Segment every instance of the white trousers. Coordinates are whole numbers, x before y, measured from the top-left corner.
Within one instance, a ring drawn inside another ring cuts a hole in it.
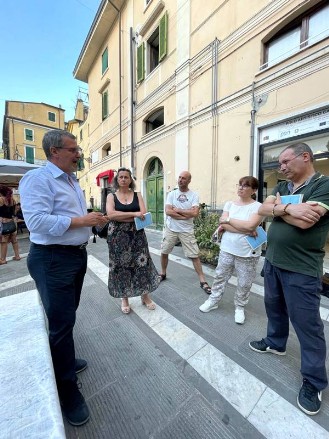
[[[209,300],[214,303],[218,303],[224,294],[225,288],[235,269],[237,277],[237,288],[234,297],[234,301],[235,307],[242,308],[248,303],[252,284],[254,279],[255,279],[257,264],[259,260],[259,256],[255,257],[239,257],[226,252],[220,251],[219,255],[218,264],[216,268],[216,273]]]

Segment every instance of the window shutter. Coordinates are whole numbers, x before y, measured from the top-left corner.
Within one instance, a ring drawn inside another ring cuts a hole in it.
[[[137,49],[137,81],[138,83],[144,80],[145,70],[145,43],[143,42]]]
[[[81,171],[85,169],[84,162],[84,155],[82,152],[81,155],[79,159],[78,160],[77,167],[77,171]]]
[[[102,98],[102,118],[105,119],[108,115],[108,93],[107,91],[103,93]]]
[[[167,11],[162,18],[161,18],[159,26],[159,62],[166,56],[167,52],[167,41],[168,21],[168,16]]]
[[[108,66],[108,50],[107,47],[103,53],[102,58],[102,73],[103,75],[106,70],[107,70]]]
[[[34,164],[34,148],[28,147],[26,145],[26,162],[29,163]]]

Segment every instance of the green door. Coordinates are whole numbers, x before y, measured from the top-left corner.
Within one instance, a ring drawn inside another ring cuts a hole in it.
[[[148,209],[152,214],[153,222],[153,226],[157,229],[162,229],[164,222],[164,201],[163,178],[163,169],[162,164],[160,160],[156,158],[151,161],[148,170],[148,175],[146,184],[147,194],[147,205]]]

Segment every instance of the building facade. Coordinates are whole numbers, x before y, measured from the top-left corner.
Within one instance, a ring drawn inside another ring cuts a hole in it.
[[[5,111],[3,127],[3,150],[5,159],[16,160],[22,160],[28,163],[41,165],[45,163],[46,158],[42,148],[42,139],[45,133],[51,129],[65,129],[65,110],[59,107],[55,107],[44,103],[39,103],[15,101],[5,101]]]
[[[214,2],[183,0],[103,0],[100,5],[74,69],[74,77],[89,84],[89,124],[90,193],[98,206],[102,206],[105,190],[109,184],[108,176],[122,166],[131,167],[137,179],[137,183],[158,226],[163,224],[163,211],[166,194],[175,187],[178,173],[187,169],[192,173],[191,188],[199,193],[200,201],[214,208],[221,208],[226,200],[235,196],[235,185],[242,175],[255,175],[260,181],[259,200],[263,200],[282,176],[277,171],[278,155],[285,146],[298,140],[309,143],[315,154],[315,168],[329,175],[329,83],[326,79],[329,73],[329,1],[320,0],[221,0]],[[101,186],[96,185],[97,176]]]

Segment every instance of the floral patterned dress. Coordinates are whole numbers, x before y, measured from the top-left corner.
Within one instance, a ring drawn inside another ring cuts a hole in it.
[[[137,231],[134,222],[125,222],[111,221],[109,224],[107,241],[109,250],[109,272],[108,287],[110,295],[117,298],[141,296],[146,293],[150,293],[158,288],[159,282],[159,275],[150,255],[146,235],[144,229]],[[115,209],[119,211],[139,211],[139,207],[137,194],[136,192],[132,203],[127,205],[121,203],[114,194]]]

